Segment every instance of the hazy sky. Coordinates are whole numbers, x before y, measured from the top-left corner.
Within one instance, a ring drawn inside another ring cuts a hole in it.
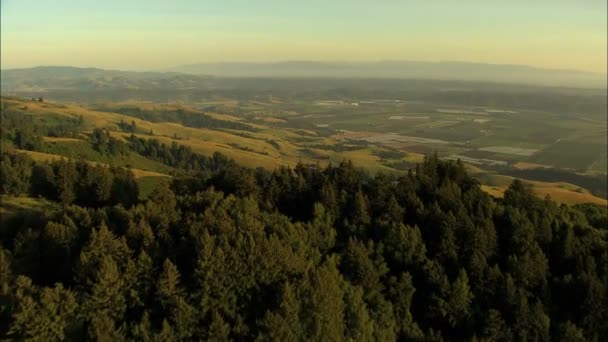
[[[26,67],[40,65],[66,65],[141,70],[212,61],[349,60],[379,60],[468,61],[507,64],[523,64],[546,67],[606,72],[607,44],[607,25],[606,0],[446,0],[442,1],[372,0],[220,0],[216,1],[192,0],[94,0],[1,0],[1,68]]]

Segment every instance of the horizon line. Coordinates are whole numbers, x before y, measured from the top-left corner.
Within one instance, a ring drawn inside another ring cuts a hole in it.
[[[435,60],[431,61],[421,60],[395,59],[361,60],[352,61],[346,60],[283,59],[285,60],[252,61],[242,60],[210,61],[179,64],[175,65],[153,68],[141,69],[121,68],[93,66],[55,65],[43,65],[45,64],[21,67],[0,67],[0,70],[19,70],[50,67],[65,67],[81,69],[96,69],[108,71],[150,72],[167,72],[172,69],[176,68],[200,65],[223,64],[252,64],[250,65],[271,64],[302,63],[330,64],[332,63],[355,64],[403,63],[438,64],[466,64],[484,66],[513,67],[526,68],[550,71],[571,72],[600,75],[604,75],[608,76],[608,72],[594,71],[571,68],[554,68],[523,64],[494,63],[470,61],[446,60]]]

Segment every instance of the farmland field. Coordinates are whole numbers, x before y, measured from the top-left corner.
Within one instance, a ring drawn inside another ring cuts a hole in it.
[[[595,161],[601,159],[606,150],[606,146],[601,144],[593,143],[565,141],[561,141],[544,149],[529,160],[535,163],[557,167],[584,170],[589,169]]]

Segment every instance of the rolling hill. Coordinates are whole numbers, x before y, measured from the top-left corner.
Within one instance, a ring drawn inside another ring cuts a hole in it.
[[[281,128],[262,121],[203,111],[186,105],[166,105],[131,102],[88,106],[44,102],[2,97],[3,109],[45,119],[52,117],[82,118],[84,138],[44,138],[52,149],[50,153],[25,152],[41,160],[51,160],[63,156],[85,158],[93,162],[122,165],[134,168],[139,177],[164,176],[168,170],[166,166],[137,155],[114,161],[105,159],[92,149],[86,137],[95,128],[106,128],[113,137],[123,140],[134,134],[123,130],[119,127],[127,121],[137,127],[136,138],[154,139],[167,145],[175,144],[187,146],[195,153],[210,156],[215,152],[220,152],[244,166],[274,169],[280,166],[293,166],[300,162],[325,165],[348,159],[372,173],[382,172],[403,173],[403,170],[393,168],[383,156],[392,152],[374,144],[356,145],[352,142],[320,135],[315,132],[291,128]],[[587,202],[606,204],[606,200],[592,195],[589,191],[568,183],[553,183],[534,181],[539,196],[550,195],[558,201],[569,204]],[[194,116],[209,117],[228,125],[236,123],[247,129],[191,127],[184,123],[162,121],[150,121],[134,116],[134,113],[187,113]],[[471,167],[473,175],[479,179],[489,193],[499,197],[513,178]],[[414,153],[402,153],[390,159],[392,163],[400,162],[410,165],[422,161],[422,155]]]
[[[163,89],[167,88],[180,89],[186,89],[194,87],[205,87],[211,78],[199,75],[192,75],[175,72],[141,72],[109,70],[94,68],[80,68],[65,66],[41,66],[32,68],[2,70],[2,77],[1,84],[3,93],[30,91],[44,92],[50,90],[96,90],[119,89]]]

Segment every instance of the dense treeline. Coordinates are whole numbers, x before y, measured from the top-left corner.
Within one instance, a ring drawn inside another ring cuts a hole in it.
[[[537,340],[600,340],[608,335],[608,231],[605,208],[589,205],[570,207],[534,197],[530,188],[515,180],[502,200],[495,200],[481,190],[459,162],[443,162],[432,156],[405,176],[368,175],[346,162],[324,168],[303,165],[271,171],[243,168],[231,163],[208,179],[192,177],[161,184],[147,199],[128,206],[116,199],[90,205],[81,199],[35,221],[17,217],[2,225],[0,257],[0,330],[5,338],[51,340],[59,339],[140,340],[264,340],[285,341],[308,340],[481,340],[504,341]],[[65,162],[52,168],[55,181],[69,179],[79,182],[86,173],[78,175]],[[30,183],[38,178],[19,173],[25,190],[41,187]],[[9,178],[2,169],[2,192]],[[10,160],[14,168],[28,162]]]
[[[2,122],[0,129],[0,137],[5,142],[10,142],[19,148],[23,149],[34,150],[41,148],[43,144],[41,136],[62,137],[74,137],[78,136],[82,127],[83,121],[82,117],[68,119],[62,118],[61,119],[50,116],[46,118],[35,117],[24,112],[8,109],[6,103],[1,103],[2,109],[0,112],[0,122]]]
[[[203,156],[199,154],[194,153],[190,147],[172,142],[170,146],[155,139],[149,139],[139,138],[132,134],[126,141],[129,149],[147,158],[160,162],[164,164],[189,173],[196,173],[198,177],[209,176],[218,172],[234,162],[221,154],[216,152],[210,157]]]
[[[34,163],[28,156],[17,153],[11,153],[3,151],[0,155],[0,168],[2,176],[1,187],[2,194],[38,196],[55,201],[60,202],[64,205],[76,204],[82,206],[97,208],[109,205],[120,204],[128,208],[136,203],[139,195],[138,186],[131,171],[124,168],[108,167],[100,165],[92,165],[87,162],[64,159],[48,163]]]
[[[111,136],[110,132],[104,129],[96,128],[89,136],[89,141],[92,145],[95,150],[102,154],[106,154],[115,156],[128,154],[128,147],[122,141]]]
[[[179,123],[187,127],[200,128],[219,129],[223,128],[239,130],[252,131],[256,130],[252,126],[242,123],[234,121],[220,120],[203,113],[188,111],[183,109],[167,110],[155,109],[157,110],[147,110],[136,107],[126,107],[106,109],[105,107],[100,107],[96,109],[119,113],[144,120],[154,122],[168,122]]]

